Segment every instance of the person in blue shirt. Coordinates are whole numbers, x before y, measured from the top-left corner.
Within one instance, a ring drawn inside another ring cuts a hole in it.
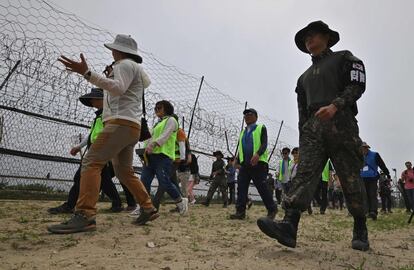
[[[368,207],[368,215],[371,219],[376,220],[378,213],[378,201],[377,197],[378,191],[378,181],[380,177],[378,170],[379,167],[383,171],[387,178],[387,179],[391,179],[389,171],[381,157],[378,153],[370,150],[370,146],[364,141],[362,144],[362,150],[364,158],[364,165],[361,171],[361,176],[365,185]]]
[[[241,133],[239,140],[238,162],[240,166],[237,191],[236,214],[230,215],[230,219],[245,219],[246,204],[248,199],[248,192],[250,181],[252,180],[258,191],[268,212],[267,217],[274,219],[277,212],[277,206],[274,201],[271,193],[266,182],[268,171],[267,131],[265,126],[261,124],[257,124],[258,115],[255,109],[250,108],[245,110],[243,113],[246,126],[244,130]]]

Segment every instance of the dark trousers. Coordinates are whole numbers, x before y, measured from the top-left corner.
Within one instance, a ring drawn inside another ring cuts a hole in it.
[[[137,205],[134,197],[130,192],[126,186],[121,183],[121,185],[123,189],[126,199],[127,205],[131,207],[135,207]]]
[[[378,180],[368,180],[364,179],[365,188],[367,196],[367,199],[368,213],[372,213],[376,215],[377,215],[378,211],[378,201],[377,197],[378,191]]]
[[[270,212],[276,211],[277,207],[274,201],[271,193],[266,182],[267,174],[267,168],[266,164],[259,162],[259,164],[253,167],[249,166],[241,166],[238,179],[237,198],[236,208],[238,212],[245,212],[248,194],[249,184],[252,179],[257,191],[258,191],[267,210]]]
[[[277,204],[281,204],[282,202],[282,189],[277,189],[279,188],[275,189],[275,195]]]
[[[285,183],[282,183],[282,188],[285,195],[288,194],[289,190],[290,192],[291,182],[289,181]]]
[[[328,204],[327,194],[328,192],[328,182],[321,180],[318,185],[314,195],[314,199],[315,199],[320,207],[320,211],[324,213],[326,209]]]
[[[328,203],[329,205],[329,201],[332,205],[333,207],[334,205],[334,191],[333,187],[329,187],[327,193]]]
[[[210,202],[217,188],[219,188],[222,195],[223,203],[225,205],[229,204],[228,203],[227,190],[227,180],[225,176],[217,175],[217,176],[213,178],[212,182],[210,183],[210,187],[207,194],[206,201],[208,203]]]
[[[341,191],[334,191],[333,194],[333,208],[336,208],[336,204],[337,202],[340,210],[344,209],[343,208],[344,200],[343,192]]]
[[[410,203],[408,198],[407,193],[404,186],[404,183],[400,183],[399,181],[398,186],[399,184],[399,188],[398,188],[403,198],[404,203],[407,211],[410,211],[411,209]]]
[[[345,198],[348,203],[350,213],[355,217],[362,218],[366,216],[365,203],[365,192],[360,175],[360,171],[363,165],[363,157],[360,148],[362,142],[359,136],[357,122],[350,110],[346,109],[337,112],[333,118],[323,122],[312,113],[310,113],[311,117],[301,126],[299,139],[300,157],[296,175],[292,180],[292,186],[284,201],[285,208],[304,211],[308,209],[309,204],[321,179],[321,174],[329,157],[334,166],[339,177]]]
[[[384,192],[380,192],[380,194],[382,210],[383,211],[385,212],[386,210],[391,211],[392,201],[391,195],[391,191],[382,191]]]
[[[112,182],[112,178],[111,173],[109,168],[106,164],[101,171],[101,190],[111,199],[113,207],[118,207],[122,204],[117,190],[114,183]],[[72,208],[73,210],[79,197],[80,179],[81,167],[79,167],[75,174],[74,179],[74,183],[69,192],[67,203],[68,207]]]
[[[229,193],[229,204],[235,203],[235,182],[230,182],[232,183],[227,183],[227,185]]]
[[[407,189],[405,190],[407,194],[407,195],[410,205],[411,210],[414,211],[414,189]]]

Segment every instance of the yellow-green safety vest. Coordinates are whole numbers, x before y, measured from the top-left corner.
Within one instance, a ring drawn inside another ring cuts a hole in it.
[[[326,164],[322,173],[322,181],[327,182],[329,181],[330,175],[329,164],[330,166],[330,160],[329,158]]]
[[[93,144],[96,140],[96,139],[101,132],[103,130],[104,126],[102,119],[102,114],[95,119],[91,127],[90,135],[89,140],[90,138],[90,143]]]
[[[261,145],[261,137],[263,125],[261,124],[257,125],[255,129],[252,133],[253,139],[253,154],[257,153]],[[246,130],[243,130],[240,135],[239,142],[240,147],[239,156],[240,163],[243,163],[244,159],[243,146],[242,141],[245,131]],[[268,150],[266,149],[264,153],[259,157],[259,161],[265,162],[267,165],[268,161]]]
[[[282,169],[283,159],[279,161],[279,175],[278,180],[281,181],[283,180],[284,175],[282,173]],[[293,165],[293,160],[289,160],[288,163],[288,171],[285,171],[285,173],[289,173],[289,172],[291,169],[292,163]]]
[[[178,128],[170,135],[170,136],[166,142],[163,145],[159,146],[155,146],[153,152],[155,154],[163,154],[169,157],[170,159],[175,160],[175,151],[177,134]],[[162,119],[163,120],[159,122],[153,127],[152,137],[154,141],[158,139],[164,131],[167,121],[171,118],[174,120],[178,127],[178,122],[176,121],[174,117],[167,116]]]

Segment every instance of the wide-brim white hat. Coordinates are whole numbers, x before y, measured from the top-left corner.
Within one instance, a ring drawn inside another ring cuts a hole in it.
[[[117,34],[113,43],[105,43],[104,46],[109,49],[111,50],[115,50],[126,53],[132,56],[133,56],[134,60],[138,62],[138,63],[142,63],[142,58],[138,53],[138,49],[136,41],[129,35],[119,34],[118,35]]]

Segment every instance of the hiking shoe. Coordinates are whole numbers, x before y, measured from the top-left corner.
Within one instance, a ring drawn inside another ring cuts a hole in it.
[[[196,202],[196,200],[194,199],[188,203],[192,204],[190,205],[194,205]]]
[[[257,224],[261,231],[270,237],[276,239],[279,243],[288,247],[295,248],[296,246],[296,242],[297,230],[293,224],[285,220],[281,221],[275,221],[267,217],[262,217],[257,220]]]
[[[129,213],[128,216],[135,218],[137,218],[140,214],[140,207],[138,206],[136,206],[134,210]]]
[[[139,211],[140,213],[138,217],[133,223],[133,224],[140,225],[145,225],[148,221],[152,221],[159,217],[159,215],[158,211],[154,208],[149,212],[144,211],[142,208]]]
[[[180,202],[176,203],[177,207],[179,211],[180,215],[183,215],[187,213],[188,211],[188,198],[182,198],[182,200]]]
[[[354,218],[353,236],[351,244],[352,244],[352,249],[363,251],[367,251],[369,249],[368,232],[366,225],[366,219],[365,217],[363,218]]]
[[[47,228],[48,231],[52,233],[59,234],[68,234],[80,232],[92,231],[96,230],[96,222],[94,218],[88,218],[82,214],[78,212],[74,212],[76,213],[68,220],[60,224],[50,225]]]
[[[50,208],[47,210],[49,214],[54,214],[52,215],[59,214],[73,213],[73,209],[68,206],[67,202],[66,202],[61,205],[57,207],[51,208]]]
[[[237,212],[237,210],[235,214],[232,214],[228,217],[232,220],[242,220],[246,218],[245,212]]]

